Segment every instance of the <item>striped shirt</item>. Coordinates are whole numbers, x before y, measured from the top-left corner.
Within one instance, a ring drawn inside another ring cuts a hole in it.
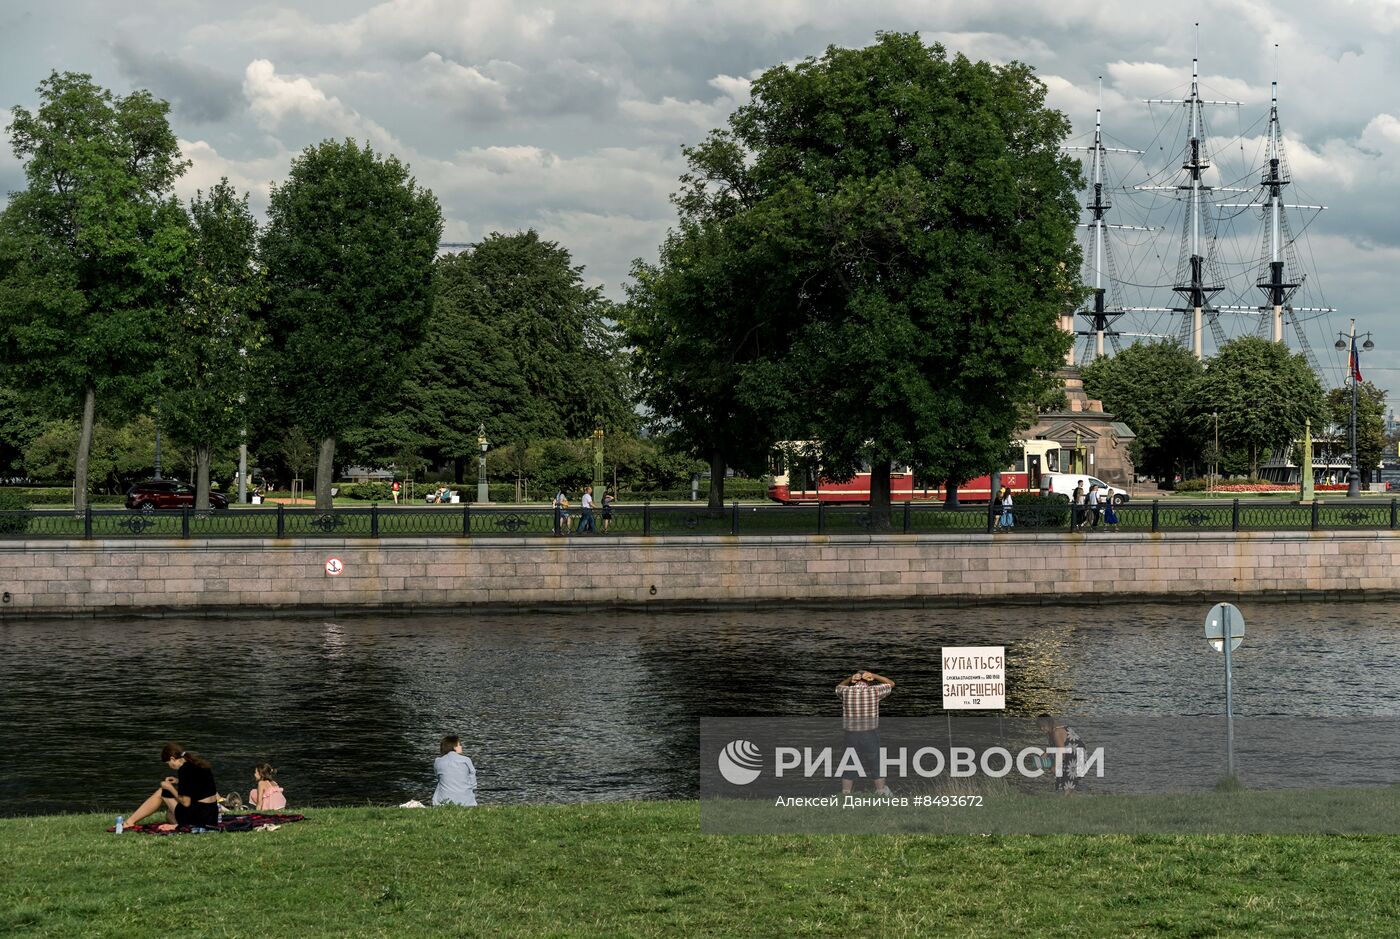
[[[879,712],[879,702],[891,692],[893,685],[877,684],[847,684],[837,685],[835,690],[843,705],[843,726],[845,730],[852,731],[872,730],[878,728]]]

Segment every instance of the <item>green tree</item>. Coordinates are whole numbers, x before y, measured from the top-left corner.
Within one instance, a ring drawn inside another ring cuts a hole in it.
[[[330,510],[337,438],[349,429],[362,426],[395,400],[412,353],[418,347],[431,307],[434,259],[442,227],[441,209],[432,193],[420,187],[396,157],[379,158],[368,145],[325,140],[294,159],[288,180],[273,190],[261,249],[271,299],[265,309],[270,371],[285,410],[319,440],[316,508]]]
[[[1257,477],[1260,462],[1273,450],[1284,448],[1303,433],[1306,419],[1319,426],[1327,414],[1321,385],[1301,354],[1292,354],[1284,345],[1253,336],[1234,339],[1221,346],[1191,391],[1193,419],[1202,434],[1213,433],[1214,415],[1218,414],[1221,449],[1225,450],[1227,466],[1231,450],[1240,450],[1247,454],[1250,477]]]
[[[169,192],[185,166],[167,120],[168,104],[141,90],[118,98],[83,74],[53,72],[39,87],[40,105],[34,112],[15,106],[9,131],[13,152],[24,164],[26,188],[13,194],[0,220],[0,320],[8,326],[4,359],[14,380],[42,394],[46,401],[80,419],[74,459],[74,495],[77,508],[86,507],[93,430],[98,414],[115,415],[138,407],[148,396],[167,330],[163,328],[175,304],[187,241],[184,212]]]
[[[0,384],[0,477],[24,475],[23,456],[24,450],[37,435],[42,432],[47,423],[45,414],[36,395],[27,394],[11,386]]]
[[[609,431],[630,431],[636,423],[623,353],[610,318],[613,310],[598,288],[586,286],[567,249],[530,231],[507,235],[493,233],[464,252],[437,259],[433,313],[396,403],[367,426],[346,436],[360,459],[383,464],[409,444],[436,462],[452,462],[457,482],[478,452],[477,431],[483,425],[493,448],[550,438],[587,436],[599,424]]]
[[[872,467],[871,505],[879,519],[887,516],[892,463],[908,464],[954,483],[999,467],[1027,409],[1051,384],[1070,342],[1058,325],[1060,313],[1078,301],[1077,164],[1059,150],[1070,125],[1063,115],[1044,106],[1045,88],[1027,65],[977,63],[924,44],[917,34],[881,34],[875,45],[857,50],[831,48],[820,58],[770,69],[752,84],[752,100],[690,155],[691,175],[681,206],[738,200],[737,215],[763,250],[767,316],[779,325],[776,343],[743,372],[740,389],[753,409],[770,409],[785,434],[820,440],[824,474],[842,479],[867,461]]]
[[[116,426],[100,420],[94,425],[88,457],[90,478],[95,489],[113,493],[121,491],[124,483],[136,476],[150,471],[154,461],[154,423],[150,415],[142,414],[130,421]],[[73,475],[77,443],[82,431],[79,423],[71,419],[62,419],[48,423],[29,443],[24,450],[24,462],[27,474],[38,479],[55,479]]]
[[[256,266],[258,226],[247,206],[247,195],[239,196],[225,178],[206,194],[199,192],[190,203],[191,245],[186,271],[183,301],[170,334],[165,363],[162,396],[163,409],[173,437],[187,443],[193,451],[196,473],[196,506],[207,506],[212,453],[235,444],[247,421],[246,397],[251,389],[251,366],[260,343],[254,318],[264,296],[264,278]]]
[[[1356,408],[1356,461],[1364,479],[1368,481],[1383,457],[1393,451],[1387,447],[1385,428],[1386,392],[1367,380],[1357,385]],[[1331,421],[1340,428],[1344,442],[1342,446],[1349,452],[1351,445],[1351,411],[1352,393],[1349,385],[1327,391],[1327,412]]]
[[[1176,475],[1201,457],[1205,442],[1193,403],[1194,388],[1205,372],[1202,363],[1180,343],[1165,340],[1149,343],[1135,343],[1112,357],[1099,358],[1081,370],[1085,393],[1091,398],[1102,400],[1105,409],[1127,425],[1136,436],[1131,449],[1132,460],[1142,474],[1152,476],[1170,487]]]
[[[764,408],[751,406],[738,389],[745,368],[759,360],[775,329],[761,294],[766,280],[752,262],[762,248],[751,241],[737,201],[682,199],[682,222],[661,247],[659,263],[634,262],[627,303],[620,313],[625,332],[634,349],[634,373],[654,431],[665,436],[672,447],[710,465],[709,507],[717,510],[723,506],[725,474],[731,466],[761,472],[777,433]]]

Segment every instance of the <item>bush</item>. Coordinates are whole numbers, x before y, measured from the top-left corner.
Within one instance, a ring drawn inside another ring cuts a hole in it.
[[[1068,525],[1070,513],[1069,495],[1052,493],[1043,496],[1038,493],[1013,494],[1013,511],[1016,525],[1031,527],[1064,527]]]
[[[72,505],[71,489],[67,487],[56,487],[9,487],[0,489],[0,493],[11,493],[26,502],[28,506]],[[90,494],[89,503],[93,505],[119,505],[125,502],[125,495]]]
[[[1208,479],[1197,478],[1177,482],[1174,487],[1174,492],[1199,492],[1206,491],[1210,488]]]
[[[392,495],[391,484],[387,482],[362,482],[360,483],[339,483],[334,487],[338,489],[338,498],[342,498],[384,503],[392,503]]]
[[[6,513],[21,513],[28,510],[29,504],[17,490],[0,490],[0,534],[14,534],[28,531],[29,519],[26,515]]]

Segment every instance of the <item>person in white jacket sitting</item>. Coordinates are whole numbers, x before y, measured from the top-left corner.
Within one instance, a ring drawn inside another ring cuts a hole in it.
[[[463,754],[459,737],[452,735],[443,737],[440,747],[441,755],[433,762],[438,782],[432,798],[432,805],[450,804],[476,806],[476,772],[473,762]]]

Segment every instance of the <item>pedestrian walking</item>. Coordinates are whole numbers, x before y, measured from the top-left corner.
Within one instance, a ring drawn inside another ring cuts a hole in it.
[[[581,516],[577,532],[581,534],[586,531],[592,533],[596,532],[593,510],[594,503],[591,486],[586,486],[581,497]]]
[[[1091,528],[1097,531],[1101,516],[1101,504],[1102,498],[1097,484],[1093,484],[1090,488],[1087,497],[1087,501],[1091,522]]]
[[[850,768],[842,774],[842,794],[851,793],[856,779],[874,775],[874,789],[877,795],[887,796],[892,795],[881,772],[879,732],[879,703],[892,692],[895,682],[870,671],[858,671],[839,683],[834,690],[842,702],[845,743],[847,750],[854,750],[860,763],[860,772]]]
[[[399,480],[394,480],[391,486],[392,498],[395,505],[399,504],[401,490],[401,486]]]
[[[1012,491],[1009,486],[1004,486],[999,495],[999,500],[1001,507],[1001,513],[997,528],[1001,530],[1011,529],[1014,525],[1013,500]]]
[[[1072,504],[1072,529],[1077,530],[1081,528],[1084,522],[1084,517],[1085,493],[1082,480],[1080,481],[1073,492],[1071,500]]]
[[[610,490],[606,490],[602,498],[602,513],[603,529],[604,533],[608,532],[613,515],[613,506],[616,501],[616,497]]]
[[[570,530],[569,501],[561,488],[554,497],[552,504],[554,511],[554,535],[567,534]]]
[[[1105,497],[1104,504],[1104,516],[1105,530],[1113,529],[1116,532],[1119,520],[1112,496]]]

